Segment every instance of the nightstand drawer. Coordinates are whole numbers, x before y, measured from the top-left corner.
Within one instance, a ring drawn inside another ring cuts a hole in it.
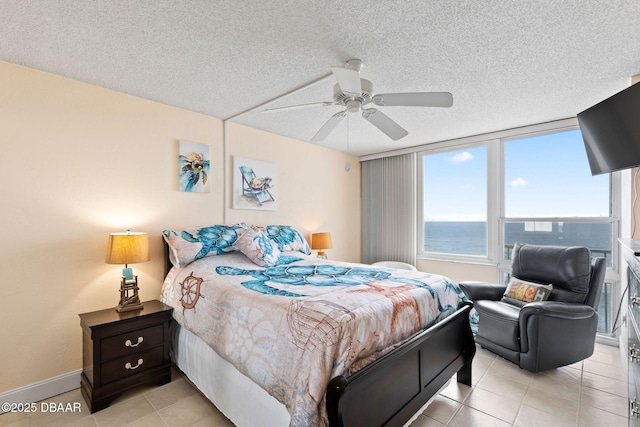
[[[102,364],[101,371],[101,383],[104,384],[129,376],[134,375],[145,370],[161,365],[163,362],[163,347],[159,346],[148,350],[139,352],[135,354],[131,354]]]
[[[81,377],[81,392],[88,404],[91,413],[104,409],[124,391],[143,385],[161,385],[171,381],[171,366],[169,352],[170,341],[169,332],[173,309],[157,300],[143,302],[143,309],[119,312],[112,308],[80,314],[80,322],[83,333],[83,371]]]
[[[157,346],[163,344],[163,325],[160,324],[155,326],[122,334],[102,340],[100,344],[101,348],[102,360],[105,361],[121,356],[133,354],[145,349]]]

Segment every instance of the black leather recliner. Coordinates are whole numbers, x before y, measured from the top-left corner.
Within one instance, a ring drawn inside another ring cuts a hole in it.
[[[520,307],[508,299],[502,300],[507,286],[481,282],[461,282],[460,287],[473,302],[479,316],[479,322],[476,342],[485,348],[517,364],[528,371],[538,372],[574,363],[589,357],[593,354],[598,320],[597,310],[606,270],[606,260],[602,258],[591,258],[590,250],[585,247],[542,246],[516,243],[512,253],[512,277],[541,284],[553,284],[553,289],[547,301],[526,303]]]

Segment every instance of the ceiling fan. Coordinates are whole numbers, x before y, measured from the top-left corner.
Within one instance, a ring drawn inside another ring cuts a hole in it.
[[[346,62],[345,67],[331,67],[332,72],[338,83],[333,87],[333,101],[318,102],[266,109],[262,112],[273,112],[319,106],[331,106],[336,105],[345,107],[345,109],[331,116],[312,138],[310,142],[319,142],[325,139],[349,113],[354,113],[362,111],[362,117],[380,130],[393,140],[398,140],[408,135],[407,131],[400,125],[376,108],[363,108],[370,103],[379,106],[451,107],[453,103],[452,93],[446,92],[422,92],[374,94],[372,81],[361,78],[359,73],[364,63],[358,59],[353,59]]]

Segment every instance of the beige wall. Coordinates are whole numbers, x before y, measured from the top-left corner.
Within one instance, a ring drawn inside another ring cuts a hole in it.
[[[420,271],[435,273],[449,277],[456,283],[463,281],[484,281],[492,283],[499,283],[498,268],[494,265],[488,265],[443,261],[422,259],[418,259],[416,267]]]
[[[220,223],[225,219],[224,188],[223,123],[218,119],[155,103],[0,61],[0,218],[3,229],[0,240],[0,322],[0,393],[81,369],[81,335],[78,313],[116,306],[121,266],[104,264],[108,232],[125,230],[146,231],[150,234],[151,262],[133,265],[140,281],[142,300],[157,299],[163,277],[161,229]],[[307,234],[320,228],[333,232],[336,249],[329,252],[330,257],[360,260],[359,167],[346,174],[342,168],[345,156],[322,148],[231,125],[228,140],[229,153],[277,163],[280,186],[277,212],[226,211],[228,222],[295,223]],[[204,194],[178,192],[177,165],[178,143],[180,139],[211,145],[211,193]]]
[[[333,248],[327,251],[327,256],[332,259],[353,262],[359,262],[361,258],[361,227],[360,164],[357,158],[332,150],[275,135],[236,124],[227,123],[227,138],[228,182],[232,180],[233,156],[265,161],[276,165],[277,211],[263,211],[227,209],[227,223],[242,221],[256,225],[285,224],[295,225],[305,236],[310,243],[311,232],[331,231]],[[344,167],[346,161],[351,161],[352,167],[348,173]],[[232,195],[229,191],[227,206],[232,207]]]

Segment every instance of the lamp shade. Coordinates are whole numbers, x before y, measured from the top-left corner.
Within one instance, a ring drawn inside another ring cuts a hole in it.
[[[330,232],[323,232],[319,233],[313,233],[311,237],[312,237],[311,242],[311,248],[315,250],[319,250],[330,249],[332,248],[332,241]]]
[[[111,264],[129,264],[145,262],[150,260],[148,237],[147,233],[139,232],[126,232],[122,233],[112,233],[109,235],[106,258],[106,263]]]

